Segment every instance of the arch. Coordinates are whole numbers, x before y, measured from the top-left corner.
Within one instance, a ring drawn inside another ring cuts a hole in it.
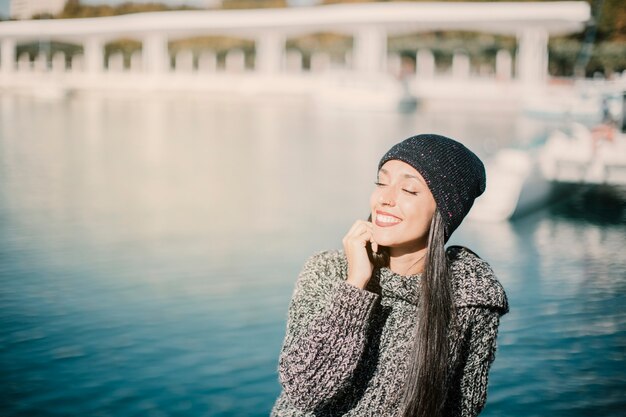
[[[121,57],[121,70],[130,70],[132,66],[133,56],[138,53],[141,54],[143,50],[143,46],[141,40],[130,38],[119,38],[115,39],[109,39],[104,46],[104,64],[107,71],[109,68],[110,61],[116,62]]]
[[[316,54],[322,51],[327,54],[328,66],[338,65],[342,66],[346,66],[346,55],[352,51],[354,40],[353,36],[347,35],[343,33],[327,31],[329,32],[315,32],[288,38],[286,42],[286,50],[292,50],[300,52],[302,56],[302,68],[308,70],[315,69],[316,61]]]
[[[175,57],[180,53],[184,51],[191,51],[193,55],[193,69],[197,70],[202,57],[207,52],[214,54],[216,61],[216,69],[224,70],[226,66],[226,57],[229,52],[237,50],[243,51],[244,57],[244,65],[245,69],[250,69],[254,67],[254,55],[255,49],[254,40],[245,37],[225,36],[198,36],[186,38],[170,39],[169,44],[169,49],[172,60],[172,65],[174,66]]]
[[[511,55],[515,57],[516,41],[515,37],[497,34],[467,31],[433,31],[429,32],[417,32],[391,36],[388,39],[388,52],[415,57],[419,50],[430,50],[434,56],[437,73],[451,73],[455,56],[467,55],[470,62],[470,72],[475,75],[496,76],[496,58],[498,51],[503,50],[509,51]]]
[[[72,59],[75,55],[79,55],[83,54],[83,46],[77,43],[60,40],[49,40],[45,41],[28,41],[16,44],[16,51],[15,55],[25,61],[25,56],[27,56],[32,68],[34,62],[39,59],[43,60],[40,65],[45,65],[45,70],[51,70],[53,57],[58,56],[58,53],[63,53],[65,57],[65,68],[70,68]]]

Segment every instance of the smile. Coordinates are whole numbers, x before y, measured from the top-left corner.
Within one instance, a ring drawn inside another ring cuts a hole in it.
[[[394,216],[387,213],[377,212],[376,214],[375,223],[377,226],[384,227],[388,227],[393,226],[401,222],[403,220],[399,218]]]

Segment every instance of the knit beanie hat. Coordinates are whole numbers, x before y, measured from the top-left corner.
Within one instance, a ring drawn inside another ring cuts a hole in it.
[[[471,151],[462,144],[452,139],[440,135],[430,134],[421,134],[407,139],[393,146],[382,158],[378,166],[379,170],[388,160],[401,160],[414,168],[422,175],[430,190],[445,224],[445,241],[447,241],[452,233],[460,224],[471,208],[475,199],[484,192],[486,184],[486,176],[484,166],[480,159]]]

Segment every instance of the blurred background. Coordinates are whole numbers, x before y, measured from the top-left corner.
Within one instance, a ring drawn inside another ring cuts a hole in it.
[[[626,8],[621,0],[558,2],[420,2],[211,0],[128,3],[100,0],[0,0],[0,237],[0,416],[267,416],[280,389],[276,371],[293,286],[304,261],[318,251],[341,247],[341,238],[357,218],[366,218],[378,160],[391,145],[415,133],[435,132],[456,138],[475,151],[487,164],[488,188],[449,243],[466,245],[490,262],[508,293],[511,310],[502,320],[484,416],[624,416],[626,384],[626,143],[624,109],[626,82]]]

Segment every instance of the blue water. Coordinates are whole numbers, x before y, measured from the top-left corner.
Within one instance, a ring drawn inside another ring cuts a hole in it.
[[[434,131],[462,139],[486,158],[501,147],[531,144],[552,127],[514,114],[463,109],[452,112],[427,108],[413,115],[318,108],[302,98],[207,98],[199,96],[78,97],[58,102],[0,95],[0,416],[266,416],[280,390],[275,370],[291,291],[301,265],[313,252],[337,246],[354,219],[364,217],[378,159],[390,145],[412,133]],[[450,242],[468,245],[492,264],[508,292],[512,311],[502,319],[497,356],[491,374],[486,416],[623,416],[626,409],[626,256],[626,196],[623,190],[589,189],[533,214],[505,224],[464,223]]]

